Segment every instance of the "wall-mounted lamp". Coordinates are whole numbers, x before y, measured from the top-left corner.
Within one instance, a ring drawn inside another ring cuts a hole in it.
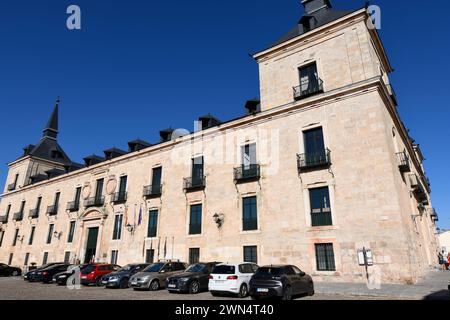
[[[17,240],[21,242],[22,243],[24,239],[24,236],[17,235]]]
[[[216,213],[213,215],[213,219],[215,223],[216,223],[218,228],[221,228],[223,226],[224,222],[224,214],[220,214]]]
[[[57,232],[56,230],[53,234],[55,238],[57,238],[59,240],[62,234],[62,232]]]
[[[130,224],[128,224],[127,223],[126,228],[128,232],[133,233],[134,229],[134,226]]]

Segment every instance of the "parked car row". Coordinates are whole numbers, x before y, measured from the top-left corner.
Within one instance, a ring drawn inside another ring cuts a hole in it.
[[[0,276],[4,277],[13,276],[19,276],[22,274],[22,270],[19,268],[14,267],[1,263],[0,264]]]
[[[70,278],[75,283],[75,273],[79,272],[79,280],[81,284],[86,286],[90,285],[103,286],[107,288],[114,288],[155,291],[166,289],[171,293],[183,293],[196,294],[202,291],[208,291],[214,296],[233,294],[241,298],[250,297],[256,300],[268,297],[278,297],[284,300],[290,300],[297,295],[314,295],[314,286],[312,278],[295,266],[291,265],[264,266],[260,267],[253,263],[238,263],[234,264],[217,262],[195,263],[190,265],[177,261],[161,261],[151,264],[142,263],[130,264],[123,267],[112,264],[102,264],[98,263],[75,266],[64,263],[53,263],[44,265],[23,275],[25,280],[32,282],[54,283],[65,286]]]

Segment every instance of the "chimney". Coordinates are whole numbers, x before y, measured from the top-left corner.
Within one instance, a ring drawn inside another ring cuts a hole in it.
[[[305,8],[305,12],[307,15],[312,14],[322,9],[327,9],[332,8],[332,6],[330,2],[330,0],[302,0],[302,4]]]

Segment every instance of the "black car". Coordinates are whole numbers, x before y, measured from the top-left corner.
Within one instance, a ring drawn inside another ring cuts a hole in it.
[[[292,265],[280,265],[278,266],[268,266],[260,267],[250,280],[250,296],[255,300],[266,297],[280,297],[284,300],[291,300],[293,296],[303,294],[314,295],[314,285],[311,277],[297,267]]]
[[[129,288],[129,281],[130,277],[136,273],[141,271],[151,264],[129,264],[122,268],[117,271],[113,272],[102,277],[102,284],[107,288]]]
[[[22,272],[23,271],[19,268],[14,267],[6,265],[7,264],[0,263],[0,276],[7,276],[5,277],[14,276],[20,276]]]
[[[59,265],[54,265],[47,268],[41,270],[38,274],[38,280],[44,283],[51,283],[53,280],[53,276],[56,274],[67,270],[70,265],[68,264],[57,264]]]
[[[64,263],[60,262],[58,263],[49,263],[41,266],[31,271],[27,272],[24,276],[24,280],[31,282],[37,282],[38,280],[38,273],[42,270],[49,267],[53,265],[62,264]]]
[[[83,264],[81,265],[72,265],[68,267],[66,271],[61,272],[54,275],[52,281],[58,285],[66,285],[69,278],[75,273],[77,267],[78,268],[79,268],[81,274],[81,270],[89,264]]]
[[[208,291],[209,277],[215,265],[220,264],[217,262],[212,262],[208,263],[198,263],[190,265],[184,272],[168,278],[166,281],[166,287],[170,293],[177,292],[196,294],[203,290]]]

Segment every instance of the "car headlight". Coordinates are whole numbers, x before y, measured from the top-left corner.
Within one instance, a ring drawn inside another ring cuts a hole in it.
[[[106,280],[113,281],[117,281],[118,279],[118,277],[117,276],[113,276],[108,279],[104,279]]]

